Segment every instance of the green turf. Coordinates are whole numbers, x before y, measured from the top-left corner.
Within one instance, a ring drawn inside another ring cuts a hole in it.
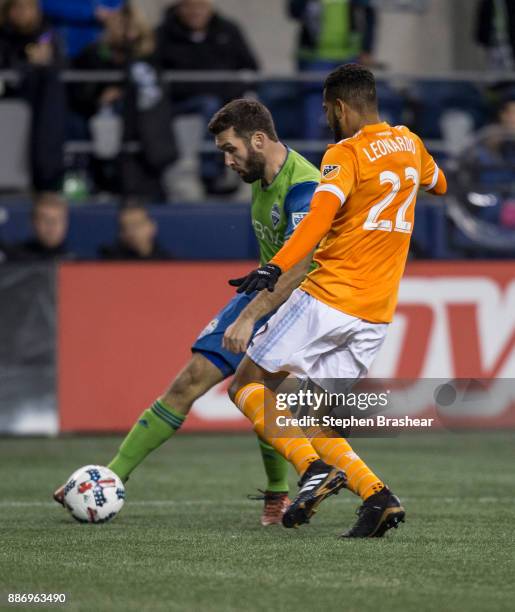
[[[179,436],[153,456],[130,479],[126,506],[114,523],[103,525],[79,525],[64,511],[48,501],[51,490],[81,464],[108,462],[119,440],[111,438],[82,438],[51,440],[0,439],[0,607],[5,606],[7,592],[67,592],[69,601],[62,609],[88,611],[96,610],[263,611],[299,610],[330,611],[478,611],[513,610],[515,598],[515,490],[514,485],[515,435],[506,433],[485,434],[450,434],[356,441],[355,447],[405,501],[408,522],[382,540],[342,541],[334,537],[353,522],[357,500],[347,491],[324,503],[311,525],[293,531],[274,526],[263,530],[258,523],[260,503],[246,500],[246,494],[263,484],[256,442],[251,436],[225,437]]]

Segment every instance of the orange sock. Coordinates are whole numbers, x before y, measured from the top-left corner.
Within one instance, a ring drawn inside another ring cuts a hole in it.
[[[288,432],[291,437],[272,437],[266,435],[264,421],[266,405],[272,410],[275,402],[273,393],[261,383],[249,383],[238,391],[234,402],[244,415],[253,423],[254,429],[259,436],[272,446],[284,457],[293,464],[299,475],[303,474],[312,462],[320,458],[310,442],[299,428],[288,427]]]
[[[311,438],[312,445],[324,461],[345,471],[348,479],[347,488],[354,492],[364,500],[381,490],[385,485],[370,469],[365,463],[353,450],[346,439],[340,437],[334,438],[321,437],[317,438]]]

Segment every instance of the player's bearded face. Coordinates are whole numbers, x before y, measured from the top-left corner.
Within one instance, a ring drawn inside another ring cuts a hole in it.
[[[246,151],[247,153],[246,158],[239,171],[242,180],[247,183],[252,183],[263,178],[265,171],[265,159],[263,154],[255,150],[250,143],[246,143]]]
[[[230,167],[233,171],[237,172],[244,182],[251,183],[263,178],[265,173],[265,157],[254,145],[250,139],[242,138],[235,134],[234,127],[216,136],[215,141],[218,148],[224,153],[225,159],[225,164]]]
[[[346,137],[346,135],[342,127],[342,110],[339,105],[332,100],[326,98],[326,92],[324,89],[323,102],[323,107],[326,117],[327,123],[334,135],[335,143]]]
[[[328,109],[327,118],[329,126],[334,135],[335,143],[341,140],[345,137],[339,120],[338,119],[335,105],[330,105]]]

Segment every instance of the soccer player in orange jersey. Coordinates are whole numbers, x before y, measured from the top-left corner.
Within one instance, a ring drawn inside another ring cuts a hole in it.
[[[365,376],[383,342],[396,307],[399,284],[405,267],[414,220],[414,208],[419,188],[440,196],[446,192],[446,179],[420,139],[405,126],[393,127],[379,120],[374,76],[370,71],[358,65],[343,65],[329,74],[324,84],[324,109],[337,143],[328,147],[321,164],[321,182],[315,191],[309,212],[290,239],[267,264],[240,279],[230,281],[240,292],[266,289],[273,291],[278,278],[316,248],[314,260],[319,264],[255,337],[236,373],[230,392],[231,398],[263,437],[265,411],[272,392],[261,383],[272,376],[280,380],[290,374],[303,379],[356,379]],[[343,438],[305,438],[301,431],[297,437],[267,439],[273,446],[294,464],[301,477],[299,493],[282,520],[287,528],[307,522],[321,501],[345,485],[363,498],[356,524],[342,536],[347,537],[381,536],[404,519],[404,511],[398,498],[366,466]]]

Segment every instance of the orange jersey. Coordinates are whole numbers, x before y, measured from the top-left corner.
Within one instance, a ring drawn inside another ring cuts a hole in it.
[[[371,322],[391,322],[396,305],[399,285],[405,267],[414,220],[414,208],[419,187],[441,193],[446,190],[445,178],[419,138],[404,126],[391,127],[386,122],[366,126],[352,137],[327,148],[321,167],[322,180],[315,192],[312,209],[328,203],[330,193],[340,201],[340,208],[334,197],[330,198],[334,217],[314,256],[319,267],[309,274],[300,287],[320,301],[347,313]],[[299,242],[302,228],[306,236],[310,220],[307,216],[296,230]],[[284,260],[280,251],[276,257],[279,266]],[[287,256],[288,242],[283,248]],[[324,203],[321,196],[328,198]]]

